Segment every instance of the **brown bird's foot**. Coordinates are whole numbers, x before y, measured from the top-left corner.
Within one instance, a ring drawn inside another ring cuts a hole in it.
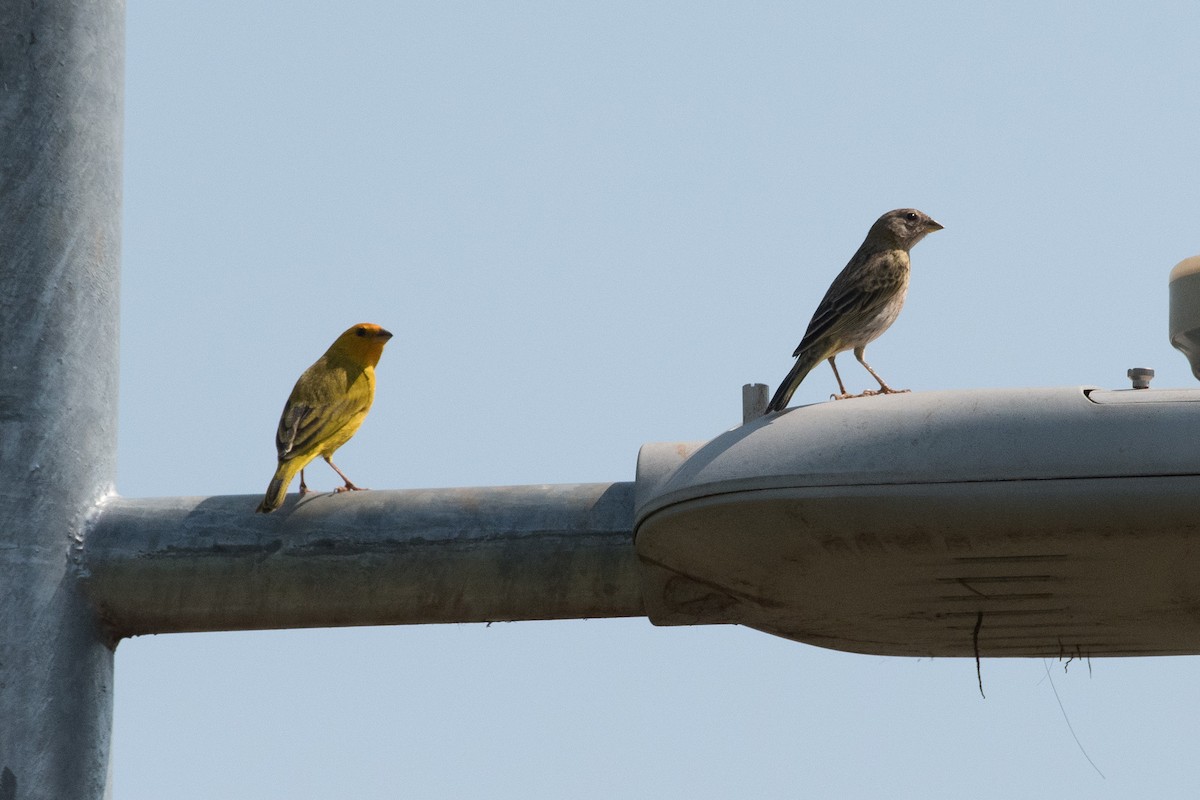
[[[335,489],[335,493],[341,493],[355,491],[362,491],[369,490],[365,487],[358,487],[347,481],[346,485]]]
[[[857,394],[845,393],[838,395],[832,395],[831,398],[835,400],[854,399],[868,397],[886,393],[895,393],[896,391],[889,388],[887,392],[876,390],[865,390],[862,392]],[[905,392],[910,390],[901,390]]]
[[[880,390],[866,390],[859,396],[864,397],[890,394],[911,393],[910,389],[896,390],[884,385]]]

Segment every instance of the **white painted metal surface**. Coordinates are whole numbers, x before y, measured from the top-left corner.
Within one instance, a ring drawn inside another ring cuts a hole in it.
[[[983,656],[1200,654],[1200,456],[1193,433],[1200,425],[1200,391],[1059,389],[916,393],[856,399],[791,409],[728,432],[699,448],[653,445],[643,449],[638,478],[636,547],[652,570],[646,591],[647,611],[657,624],[736,622],[805,642],[852,651],[898,655],[971,656],[977,643]]]

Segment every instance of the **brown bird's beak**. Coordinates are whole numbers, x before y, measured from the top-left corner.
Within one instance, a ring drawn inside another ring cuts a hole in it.
[[[928,231],[932,232],[944,229],[944,226],[934,220],[930,218],[926,226]]]

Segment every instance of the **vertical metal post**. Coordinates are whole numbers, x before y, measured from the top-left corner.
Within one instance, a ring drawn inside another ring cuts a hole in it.
[[[79,588],[78,559],[84,525],[99,500],[111,491],[115,473],[124,37],[123,0],[5,0],[0,3],[0,289],[0,800],[101,798],[106,791],[112,710],[113,645]]]
[[[742,388],[742,398],[743,424],[747,424],[765,415],[769,399],[769,388],[766,384],[754,383],[752,384],[744,384]]]

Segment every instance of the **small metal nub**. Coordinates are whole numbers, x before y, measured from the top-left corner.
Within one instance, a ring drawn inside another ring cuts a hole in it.
[[[1148,389],[1152,378],[1156,375],[1154,369],[1148,368],[1132,368],[1127,371],[1127,377],[1131,379],[1133,389]]]
[[[742,394],[743,424],[749,423],[765,414],[769,398],[769,387],[765,384],[754,383],[742,385]]]

